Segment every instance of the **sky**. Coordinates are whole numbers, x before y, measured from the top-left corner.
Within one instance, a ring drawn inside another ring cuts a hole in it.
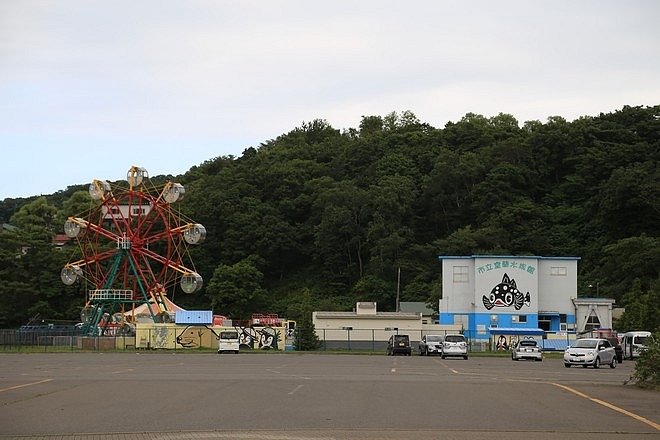
[[[624,106],[660,105],[660,2],[655,0],[622,2],[609,0],[472,1],[362,1],[138,0],[1,0],[0,5],[0,200],[52,193],[97,179],[121,180],[132,165],[144,167],[150,175],[181,174],[207,160],[228,155],[239,157],[246,148],[254,147],[317,118],[340,130],[359,127],[361,118],[411,110],[421,121],[438,128],[471,112],[489,117],[506,112],[521,123],[560,115],[568,120],[616,111]]]

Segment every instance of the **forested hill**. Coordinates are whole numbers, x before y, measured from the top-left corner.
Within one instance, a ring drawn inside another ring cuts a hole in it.
[[[521,124],[507,113],[488,118],[472,113],[439,129],[420,121],[412,112],[364,117],[357,128],[340,131],[317,119],[235,157],[217,157],[176,178],[186,186],[184,212],[207,228],[207,241],[192,255],[205,283],[202,292],[190,297],[177,293],[176,301],[189,308],[213,308],[215,312],[242,319],[253,312],[271,312],[296,317],[305,309],[350,309],[356,301],[377,301],[380,310],[394,310],[397,290],[397,272],[400,267],[400,300],[435,302],[441,293],[439,255],[505,254],[510,255],[580,256],[578,285],[579,295],[613,297],[621,305],[645,298],[643,307],[659,316],[660,217],[660,107],[634,107],[569,122],[559,117]],[[51,294],[32,292],[28,298],[55,313],[68,314],[83,302],[58,282]],[[64,219],[68,199],[58,193],[45,201],[61,212],[51,212],[52,219]],[[11,223],[21,225],[23,208],[15,214]],[[8,211],[7,199],[0,204],[0,212]],[[61,223],[45,226],[60,231]],[[59,265],[52,278],[59,280]],[[33,313],[34,305],[24,304]]]

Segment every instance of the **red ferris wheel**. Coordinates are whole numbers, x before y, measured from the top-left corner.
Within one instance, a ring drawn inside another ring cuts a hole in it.
[[[61,279],[67,286],[83,280],[89,288],[86,303],[81,315],[84,333],[95,335],[104,335],[113,316],[141,304],[149,304],[149,310],[154,322],[159,322],[162,314],[168,312],[167,294],[179,286],[185,293],[192,293],[202,288],[202,278],[195,269],[189,254],[189,246],[202,243],[207,235],[204,226],[189,220],[176,207],[185,195],[185,189],[181,184],[169,182],[159,187],[148,187],[149,180],[147,170],[133,165],[127,173],[127,187],[111,186],[108,181],[95,180],[90,184],[89,192],[94,202],[93,207],[86,213],[68,218],[64,226],[66,236],[77,239],[78,247],[77,252],[61,271]]]

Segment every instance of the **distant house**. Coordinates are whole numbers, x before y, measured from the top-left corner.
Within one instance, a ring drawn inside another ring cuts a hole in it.
[[[55,234],[52,239],[52,244],[57,247],[60,248],[72,240],[72,239],[65,234]]]
[[[8,232],[15,232],[19,229],[17,227],[7,223],[2,223],[2,227],[0,231],[3,232],[7,231]]]
[[[349,347],[369,349],[384,349],[390,336],[394,334],[408,334],[412,342],[419,341],[425,334],[442,334],[460,331],[461,325],[444,325],[432,324],[434,312],[423,303],[411,302],[401,302],[399,312],[385,312],[377,311],[377,302],[357,302],[355,309],[351,311],[313,311],[312,317],[317,335],[326,348]]]
[[[422,318],[422,324],[438,324],[438,317],[436,312],[424,302],[399,302],[399,308],[400,312],[407,313],[413,313],[420,314]]]

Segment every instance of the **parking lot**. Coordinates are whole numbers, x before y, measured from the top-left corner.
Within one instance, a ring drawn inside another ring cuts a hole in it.
[[[510,358],[471,356],[469,360],[414,356],[350,355],[282,353],[248,353],[236,355],[202,353],[140,352],[132,353],[79,353],[1,354],[0,393],[0,437],[9,438],[57,436],[63,438],[182,438],[355,439],[474,438],[497,439],[557,439],[566,437],[627,439],[660,438],[660,393],[622,384],[631,376],[634,364],[626,361],[615,369],[565,368],[561,359],[513,362]]]

